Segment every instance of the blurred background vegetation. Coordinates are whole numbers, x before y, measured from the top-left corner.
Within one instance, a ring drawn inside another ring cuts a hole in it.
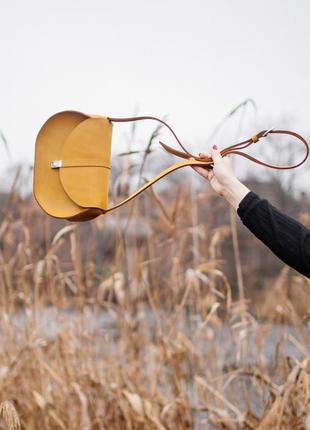
[[[32,169],[11,168],[10,188],[1,192],[0,201],[0,373],[1,429],[168,429],[306,429],[309,421],[310,281],[283,264],[245,228],[226,202],[189,168],[168,177],[134,201],[113,213],[82,224],[53,219],[44,214],[24,185],[31,183]],[[132,128],[128,140],[128,154],[114,157],[112,163],[111,200],[117,201],[128,195],[129,191],[172,161],[153,149],[160,130],[153,133],[144,151],[133,153],[136,129]],[[293,217],[309,225],[309,195],[298,187],[298,169],[287,174],[273,171],[265,172],[264,181],[259,180],[261,170],[252,168],[242,180],[248,187]],[[299,149],[287,141],[273,139],[252,150],[274,162],[292,162]],[[218,141],[222,124],[211,138]],[[243,161],[234,159],[236,173]]]

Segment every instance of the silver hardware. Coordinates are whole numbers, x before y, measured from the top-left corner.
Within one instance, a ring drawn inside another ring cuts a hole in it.
[[[62,167],[63,165],[63,164],[62,160],[55,160],[51,162],[51,168],[53,169],[57,169]]]
[[[271,131],[275,128],[273,125],[272,127],[265,131],[265,132],[262,136],[262,137],[266,137],[270,132]]]

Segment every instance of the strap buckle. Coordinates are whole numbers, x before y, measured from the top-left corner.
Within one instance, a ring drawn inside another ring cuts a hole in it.
[[[267,130],[263,133],[262,137],[266,137],[275,127],[273,126]]]

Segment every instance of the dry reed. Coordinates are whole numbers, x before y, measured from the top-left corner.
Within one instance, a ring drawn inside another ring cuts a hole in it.
[[[251,301],[247,288],[251,281],[251,269],[242,266],[241,251],[236,220],[229,217],[228,207],[209,189],[199,193],[183,184],[176,182],[159,194],[153,189],[133,203],[111,215],[83,224],[69,224],[53,220],[42,213],[31,199],[23,200],[18,193],[16,183],[1,209],[0,234],[0,429],[55,430],[114,430],[257,429],[310,429],[310,367],[309,356],[310,334],[310,282],[284,266],[278,275],[269,278],[266,293]],[[132,170],[128,157],[123,157],[124,168],[121,179],[115,181],[114,194],[128,191],[125,178]],[[235,275],[231,276],[229,261],[235,261]],[[148,153],[143,160],[153,157]]]
[[[152,191],[129,208],[131,217],[124,233],[125,209],[110,217],[103,217],[85,225],[68,225],[60,223],[56,230],[50,219],[38,211],[32,201],[22,202],[17,195],[9,197],[18,203],[16,217],[6,214],[0,225],[1,238],[0,265],[1,312],[0,395],[3,429],[21,429],[90,429],[224,429],[309,429],[310,378],[309,373],[309,286],[306,280],[284,268],[277,279],[270,281],[269,296],[250,312],[251,304],[246,298],[232,295],[231,286],[226,274],[222,252],[231,234],[230,223],[215,227],[202,221],[200,212],[194,219],[187,203],[190,193],[185,188],[174,200],[165,191],[159,195]],[[217,197],[208,190],[204,195],[206,210],[214,209]],[[108,232],[112,244],[101,250],[100,234],[106,237]],[[139,238],[134,222],[137,218],[144,235]],[[199,203],[202,194],[190,197]],[[109,224],[113,220],[113,232]]]

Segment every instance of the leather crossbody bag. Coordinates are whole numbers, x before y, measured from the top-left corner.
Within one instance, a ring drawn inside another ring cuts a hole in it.
[[[131,200],[165,176],[178,169],[188,166],[202,166],[208,169],[212,168],[213,162],[212,158],[200,158],[190,153],[182,144],[171,127],[161,119],[149,116],[145,116],[126,118],[116,118],[87,115],[83,113],[74,111],[64,111],[55,114],[46,121],[39,132],[36,141],[34,171],[34,195],[41,208],[48,214],[54,217],[66,219],[72,221],[84,221],[89,220],[118,208]],[[114,123],[120,122],[139,121],[144,120],[157,120],[168,128],[178,143],[182,150],[177,150],[161,142],[162,147],[168,152],[183,159],[167,168],[161,172],[124,200],[113,206],[108,206],[109,181],[111,162],[112,128]],[[276,169],[292,169],[304,163],[309,155],[309,148],[305,139],[297,133],[285,130],[271,130],[264,130],[247,140],[228,147],[220,151],[223,157],[229,154],[237,154],[261,165]],[[289,166],[278,166],[267,164],[241,151],[269,134],[285,134],[299,139],[305,146],[306,152],[304,158],[296,164]]]

